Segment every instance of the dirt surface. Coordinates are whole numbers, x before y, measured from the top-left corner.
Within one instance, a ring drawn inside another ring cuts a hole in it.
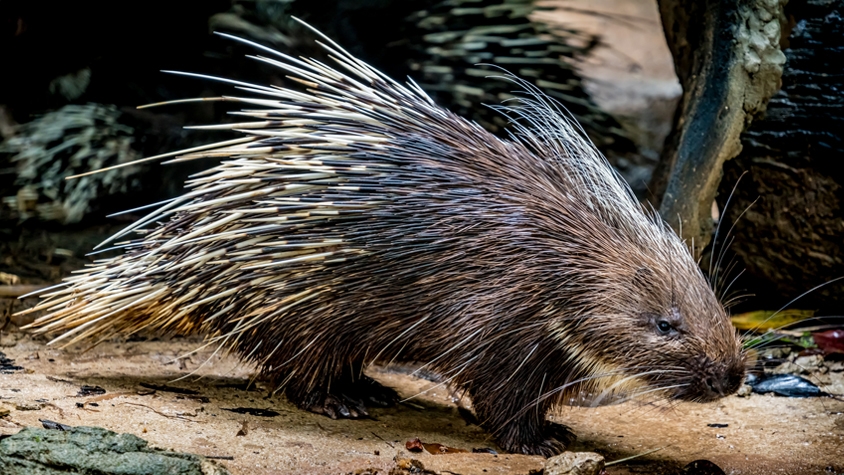
[[[457,399],[448,389],[428,380],[411,377],[400,371],[380,369],[370,374],[409,400],[393,408],[372,410],[372,420],[335,420],[298,410],[282,396],[270,397],[261,382],[246,391],[251,369],[206,348],[180,363],[173,358],[201,346],[199,340],[107,342],[84,353],[82,346],[61,350],[44,346],[44,341],[17,333],[3,335],[0,349],[24,370],[0,375],[0,413],[9,411],[0,421],[0,434],[15,434],[22,426],[40,426],[39,418],[70,425],[97,426],[138,435],[155,446],[217,458],[234,474],[324,473],[360,473],[369,468],[385,474],[395,465],[394,457],[422,460],[453,455],[410,454],[404,444],[414,438],[462,449],[497,448],[483,430],[466,422],[457,411]],[[637,460],[608,467],[608,474],[649,473],[675,473],[692,460],[709,459],[730,474],[826,474],[844,472],[844,402],[828,398],[794,399],[754,395],[744,398],[733,396],[712,404],[627,403],[596,408],[563,407],[554,418],[572,427],[580,437],[574,449],[599,452],[610,461],[662,447],[659,451]],[[487,473],[525,473],[542,465],[538,457],[480,455],[504,467]],[[840,372],[827,391],[841,390]],[[90,395],[79,396],[82,386],[101,387],[105,392],[89,388]],[[171,391],[175,388],[188,389],[190,394]],[[437,459],[437,463],[449,465],[448,459]],[[728,424],[716,429],[707,424]],[[172,380],[194,373],[179,382]]]

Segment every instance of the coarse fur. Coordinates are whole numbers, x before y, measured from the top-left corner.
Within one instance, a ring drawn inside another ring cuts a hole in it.
[[[309,59],[298,59],[255,45],[271,56],[254,58],[284,69],[304,90],[231,82],[252,96],[219,98],[255,107],[238,113],[251,121],[218,126],[240,131],[245,137],[182,153],[181,160],[220,156],[222,163],[189,179],[186,192],[112,238],[111,242],[138,231],[141,238],[121,244],[124,255],[99,261],[55,290],[35,309],[48,312],[31,325],[41,332],[63,332],[55,341],[75,342],[90,337],[104,339],[141,330],[208,335],[208,342],[252,362],[299,406],[334,417],[365,416],[367,404],[387,404],[394,394],[361,374],[372,363],[415,361],[470,394],[477,417],[505,450],[550,456],[565,449],[565,434],[545,420],[547,411],[567,393],[588,389],[602,397],[656,393],[675,399],[708,401],[737,390],[745,370],[740,341],[724,310],[684,244],[655,214],[643,212],[630,190],[555,103],[513,76],[504,76],[526,90],[518,104],[498,108],[515,122],[513,140],[503,140],[435,105],[415,84],[400,85],[329,42],[324,46],[337,60],[337,69]]]

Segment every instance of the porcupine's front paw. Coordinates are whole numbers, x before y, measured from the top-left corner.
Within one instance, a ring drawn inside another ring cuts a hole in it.
[[[515,438],[504,438],[498,441],[501,447],[509,452],[530,455],[540,455],[546,457],[551,457],[561,453],[576,440],[576,436],[568,427],[564,425],[546,421],[538,440],[518,440]]]
[[[370,406],[385,407],[393,406],[399,399],[396,391],[379,383],[375,380],[367,376],[362,375],[353,383],[346,388],[345,392],[354,397],[363,401]]]
[[[314,390],[307,394],[304,399],[298,405],[303,409],[319,414],[325,415],[333,419],[344,418],[348,418],[355,419],[369,416],[367,409],[361,400],[353,398],[343,393],[337,394],[330,393],[322,390]]]
[[[311,412],[325,415],[333,419],[342,418],[354,419],[368,417],[367,405],[381,407],[387,407],[393,405],[398,399],[397,393],[393,390],[382,385],[369,377],[362,376],[354,382],[336,385],[329,391],[317,389],[307,394],[298,404],[302,408]]]

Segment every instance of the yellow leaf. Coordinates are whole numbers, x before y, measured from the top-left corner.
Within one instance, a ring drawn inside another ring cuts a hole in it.
[[[751,330],[761,332],[769,330],[776,330],[794,323],[813,317],[815,312],[811,310],[788,309],[778,312],[767,310],[762,310],[743,313],[731,317],[733,325],[740,330]]]

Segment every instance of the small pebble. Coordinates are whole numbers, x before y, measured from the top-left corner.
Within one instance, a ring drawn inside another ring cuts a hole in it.
[[[748,384],[742,384],[742,385],[735,394],[739,397],[747,397],[751,395],[753,391],[751,386]]]
[[[589,452],[565,452],[557,456],[548,459],[545,464],[544,475],[599,475],[605,466],[605,460],[601,455]]]

